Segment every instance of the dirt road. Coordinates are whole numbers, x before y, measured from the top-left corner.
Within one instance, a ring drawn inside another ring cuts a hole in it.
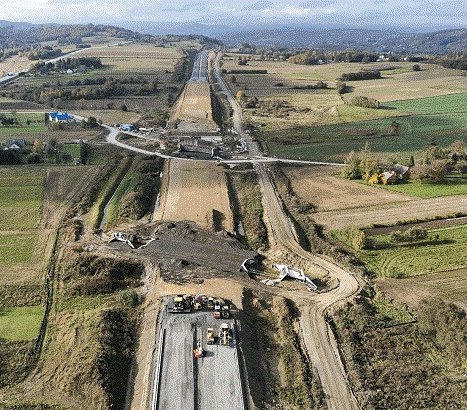
[[[267,170],[264,165],[257,165],[263,200],[263,206],[266,213],[271,242],[304,259],[328,271],[330,276],[338,280],[340,286],[329,292],[317,295],[311,295],[307,298],[294,298],[302,314],[300,320],[301,327],[303,334],[303,339],[312,363],[317,369],[326,398],[327,405],[330,410],[345,410],[359,409],[358,404],[349,386],[337,348],[337,343],[325,319],[326,310],[335,303],[343,300],[355,294],[359,288],[357,281],[352,275],[331,262],[305,251],[299,244],[295,230],[292,223],[285,213],[281,202],[271,180]]]

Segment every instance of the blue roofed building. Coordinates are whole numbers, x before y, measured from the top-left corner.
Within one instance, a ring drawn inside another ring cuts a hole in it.
[[[71,115],[65,112],[51,112],[53,113],[49,113],[49,119],[51,122],[60,123],[69,123],[74,121],[74,117]]]

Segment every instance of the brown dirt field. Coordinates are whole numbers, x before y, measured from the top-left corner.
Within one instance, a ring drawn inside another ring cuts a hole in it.
[[[161,199],[161,205],[155,216],[155,220],[179,221],[186,220],[192,221],[201,226],[209,229],[233,231],[233,219],[224,170],[213,163],[202,161],[169,160],[164,168],[164,172]]]
[[[367,207],[413,200],[412,197],[401,194],[383,190],[375,190],[374,188],[351,181],[343,179],[333,175],[339,172],[339,167],[319,166],[293,168],[285,167],[282,169],[290,181],[293,189],[296,194],[305,201],[314,205],[319,212],[357,208],[363,206]]]
[[[362,227],[368,226],[372,224],[392,224],[402,221],[406,221],[416,219],[433,218],[439,216],[445,216],[458,212],[467,212],[467,195],[462,196],[455,196],[407,201],[402,203],[388,204],[380,206],[365,207],[343,210],[313,213],[314,220],[319,224],[323,225],[328,229],[342,229],[351,225]]]
[[[180,96],[172,116],[171,122],[179,121],[186,122],[192,122],[199,123],[205,126],[210,130],[214,130],[218,127],[213,120],[211,100],[210,87],[208,83],[196,83],[188,82]]]
[[[34,63],[25,56],[21,56],[16,55],[8,58],[0,63],[0,76],[2,76],[9,72],[17,72],[24,69],[28,68]]]
[[[181,57],[181,53],[179,49],[172,47],[162,48],[164,47],[157,47],[151,44],[143,44],[134,43],[116,47],[103,47],[91,49],[83,51],[81,55],[99,57],[104,65],[111,66],[113,70],[120,71],[129,71],[138,72],[172,70],[177,60]]]
[[[362,227],[370,226],[372,224],[392,224],[404,220],[431,218],[438,216],[445,216],[458,212],[467,212],[467,196],[456,196],[427,199],[421,199],[389,191],[375,189],[356,182],[346,180],[332,175],[338,172],[338,167],[318,166],[307,167],[293,168],[284,167],[283,171],[291,182],[294,192],[306,202],[313,204],[316,208],[317,212],[313,214],[313,219],[319,224],[324,225],[328,230],[341,229],[351,225]]]
[[[423,275],[415,277],[402,279],[382,278],[376,280],[377,287],[390,297],[403,302],[412,307],[416,307],[423,299],[433,297],[440,297],[446,301],[454,303],[467,311],[467,304],[466,300],[467,290],[467,269],[456,270]]]

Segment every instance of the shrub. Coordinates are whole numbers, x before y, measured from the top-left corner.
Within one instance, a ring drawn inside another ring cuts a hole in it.
[[[428,231],[425,229],[417,227],[413,227],[404,232],[398,231],[392,232],[390,238],[391,242],[415,242],[424,240],[428,238]]]
[[[413,68],[412,66],[413,71],[421,71],[421,68],[419,64],[415,64],[414,66],[413,64]]]
[[[139,293],[138,293],[134,290],[124,290],[120,292],[119,296],[122,303],[124,305],[132,307],[135,307],[141,303],[141,298]]]
[[[377,109],[381,106],[378,100],[369,97],[361,96],[357,96],[352,98],[351,103],[352,105],[361,107],[366,108],[370,108]]]

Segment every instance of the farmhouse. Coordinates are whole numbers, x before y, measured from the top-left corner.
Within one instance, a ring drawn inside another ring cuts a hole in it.
[[[53,112],[49,114],[49,120],[50,122],[59,123],[69,123],[74,121],[74,117],[71,115],[65,112]]]
[[[406,166],[400,164],[396,164],[393,166],[393,170],[396,174],[398,179],[403,180],[407,180],[410,176],[410,168]]]
[[[381,174],[381,180],[384,185],[388,185],[393,184],[397,181],[397,174],[393,171],[389,171]]]

